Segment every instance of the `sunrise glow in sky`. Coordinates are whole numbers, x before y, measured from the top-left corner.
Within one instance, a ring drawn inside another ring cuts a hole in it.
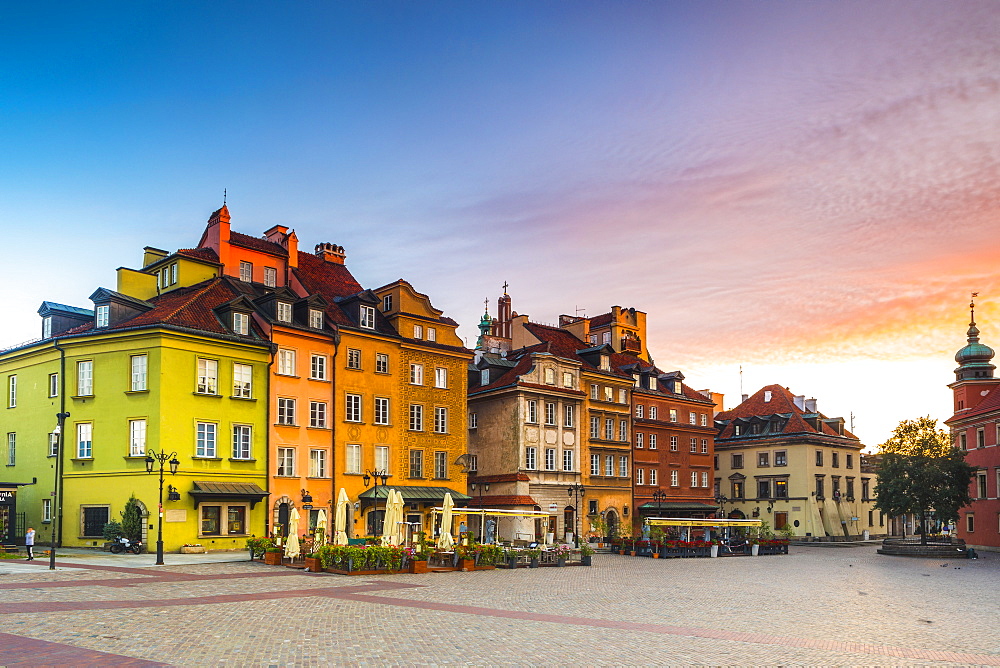
[[[485,297],[494,302],[506,280],[516,309],[543,323],[577,311],[596,316],[615,304],[648,312],[650,349],[661,368],[683,370],[691,386],[725,392],[728,409],[747,393],[774,382],[816,399],[822,412],[855,419],[856,433],[874,448],[903,417],[948,417],[954,353],[965,343],[969,292],[980,292],[977,320],[985,343],[1000,349],[1000,3],[986,2],[763,2],[472,2],[216,3],[203,7],[146,2],[70,6],[42,11],[29,2],[5,7],[0,33],[0,285],[4,307],[0,348],[39,336],[37,309],[43,299],[87,307],[94,288],[115,286],[115,267],[140,265],[143,245],[172,249],[194,246],[226,187],[235,230],[257,236],[276,223],[294,227],[304,249],[327,240],[347,247],[349,265],[363,285],[376,287],[404,276],[458,322],[471,344]]]

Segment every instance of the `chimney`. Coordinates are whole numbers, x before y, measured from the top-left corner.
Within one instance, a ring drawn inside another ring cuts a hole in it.
[[[796,407],[801,410],[805,410],[805,395],[796,395],[793,399]]]
[[[320,243],[315,246],[315,255],[327,262],[341,265],[345,264],[346,256],[344,248],[330,243]]]
[[[772,392],[770,391],[765,391],[764,394],[764,401],[766,402],[770,402],[772,397]]]
[[[294,230],[290,232],[288,227],[280,225],[276,225],[264,232],[264,238],[285,248],[288,254],[288,265],[291,267],[297,267],[298,250],[297,245],[298,240]]]
[[[817,413],[817,401],[814,397],[804,401],[805,405],[805,411],[809,413]]]
[[[749,396],[748,394],[742,394],[741,403],[745,402],[748,400]]]

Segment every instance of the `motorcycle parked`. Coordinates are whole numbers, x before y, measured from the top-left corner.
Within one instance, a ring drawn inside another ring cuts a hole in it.
[[[115,554],[119,554],[126,551],[130,551],[136,554],[140,554],[142,549],[142,540],[131,542],[128,538],[122,537],[118,537],[110,544],[110,551]]]

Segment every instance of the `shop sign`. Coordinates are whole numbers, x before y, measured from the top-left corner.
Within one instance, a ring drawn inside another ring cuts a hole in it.
[[[14,492],[9,490],[0,490],[0,503],[6,504],[10,504],[14,502]]]
[[[558,510],[558,505],[555,503],[550,503],[548,509],[550,513],[556,513]]]

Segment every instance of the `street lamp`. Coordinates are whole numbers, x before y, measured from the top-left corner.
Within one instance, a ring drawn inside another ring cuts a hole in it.
[[[55,571],[56,553],[56,545],[57,525],[60,515],[57,509],[59,500],[57,494],[59,485],[62,457],[63,431],[65,424],[65,420],[70,416],[70,412],[59,412],[56,414],[57,420],[57,425],[53,432],[56,436],[56,460],[54,468],[55,474],[53,491],[51,493],[52,500],[50,508],[51,516],[51,535],[49,569]]]
[[[575,498],[574,503],[574,539],[576,547],[578,548],[580,543],[579,536],[578,518],[579,516],[579,507],[581,500],[585,495],[585,489],[583,485],[579,483],[574,483],[567,488],[568,496]]]
[[[478,507],[482,510],[483,504],[483,492],[488,492],[490,487],[490,483],[471,483],[470,487],[473,492],[479,491],[478,498],[479,498]],[[484,517],[482,513],[480,513],[480,541],[484,541],[484,534],[485,530],[484,521]]]
[[[653,500],[657,503],[657,515],[660,516],[662,515],[661,506],[662,502],[667,499],[667,494],[661,490],[657,489],[652,496]]]
[[[381,479],[381,485],[386,487],[388,475],[387,471],[377,470],[372,471],[367,469],[363,479],[364,485],[367,487],[374,477],[374,483],[372,526],[372,536],[377,535],[377,502],[379,482]]]
[[[720,513],[723,519],[726,517],[724,507],[725,503],[729,501],[729,500],[724,494],[720,494],[715,497],[715,501],[720,505]]]
[[[157,539],[156,565],[163,565],[163,542],[162,537],[163,515],[163,494],[164,472],[164,464],[169,462],[169,468],[172,475],[176,474],[180,463],[177,459],[177,453],[175,452],[168,454],[164,451],[156,452],[151,449],[147,453],[145,461],[147,473],[153,473],[155,462],[159,462],[158,530]]]

